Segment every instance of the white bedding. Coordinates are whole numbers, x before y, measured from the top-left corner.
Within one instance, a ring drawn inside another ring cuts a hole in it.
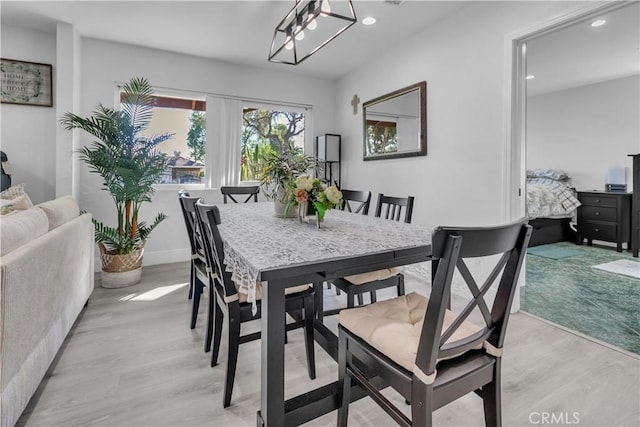
[[[527,215],[530,219],[539,218],[563,218],[572,217],[580,203],[576,198],[573,191],[568,183],[547,178],[527,178],[526,195]]]

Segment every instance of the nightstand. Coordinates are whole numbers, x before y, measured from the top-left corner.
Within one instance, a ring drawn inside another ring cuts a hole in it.
[[[586,237],[588,245],[592,245],[592,240],[615,242],[617,251],[622,252],[622,242],[627,242],[627,249],[631,248],[630,222],[631,216],[631,193],[625,193],[586,191],[578,191],[578,198],[582,205],[578,209],[577,244],[581,245]]]

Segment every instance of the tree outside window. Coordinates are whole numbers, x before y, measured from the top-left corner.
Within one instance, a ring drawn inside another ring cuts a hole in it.
[[[244,108],[243,113],[243,118],[241,158],[241,180],[261,180],[264,167],[264,157],[272,153],[279,153],[290,151],[295,148],[304,148],[305,114],[301,112],[252,108]]]

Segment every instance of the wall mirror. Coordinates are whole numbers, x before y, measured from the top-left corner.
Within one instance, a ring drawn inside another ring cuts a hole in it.
[[[405,157],[424,156],[427,152],[426,129],[426,80],[387,94],[363,103],[364,133],[364,160],[374,160]]]

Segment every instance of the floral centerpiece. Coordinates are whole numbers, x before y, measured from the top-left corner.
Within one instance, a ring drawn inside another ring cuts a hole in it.
[[[291,195],[286,208],[287,210],[292,206],[299,206],[300,216],[304,216],[308,213],[317,215],[318,225],[323,221],[326,211],[339,206],[342,202],[342,194],[336,186],[330,186],[307,174],[303,174],[298,176],[295,180],[290,181]]]

